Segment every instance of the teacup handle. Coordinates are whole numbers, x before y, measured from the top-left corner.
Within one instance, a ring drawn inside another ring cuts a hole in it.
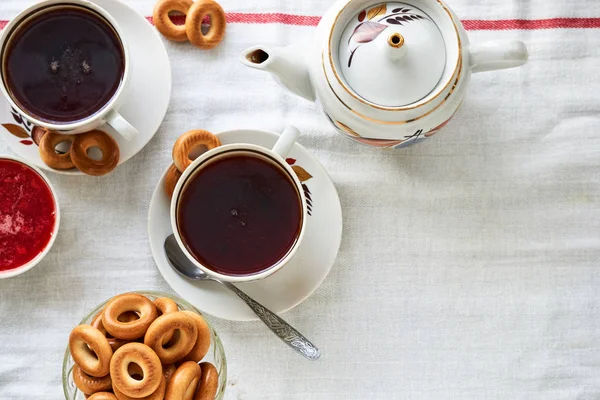
[[[525,64],[528,59],[528,51],[526,45],[520,41],[494,41],[490,42],[470,45],[470,58],[471,70],[473,73],[504,69],[517,67]]]
[[[114,109],[107,114],[106,118],[106,122],[122,136],[127,140],[131,141],[139,134],[138,130],[134,127],[117,112]]]
[[[288,126],[284,131],[272,149],[273,152],[277,153],[280,157],[285,158],[286,156],[292,148],[300,134],[299,130],[293,126]]]

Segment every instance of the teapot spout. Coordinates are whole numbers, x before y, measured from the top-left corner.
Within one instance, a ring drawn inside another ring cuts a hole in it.
[[[310,101],[315,101],[315,94],[311,82],[305,58],[305,52],[303,47],[299,45],[294,45],[286,47],[279,47],[255,46],[248,49],[243,52],[240,57],[240,61],[245,65],[252,68],[269,72],[273,75],[278,83],[285,88],[298,95]]]

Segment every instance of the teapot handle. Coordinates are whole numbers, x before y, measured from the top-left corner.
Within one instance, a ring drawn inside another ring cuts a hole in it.
[[[520,41],[493,41],[480,44],[471,45],[470,50],[470,58],[471,70],[473,73],[504,69],[517,67],[525,64],[528,59],[528,51],[526,45]]]

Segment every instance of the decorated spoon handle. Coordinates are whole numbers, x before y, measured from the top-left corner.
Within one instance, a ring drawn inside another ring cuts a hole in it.
[[[240,297],[273,332],[283,341],[289,346],[310,360],[317,360],[320,356],[320,351],[307,339],[285,321],[278,316],[250,297],[234,285],[228,282],[221,282],[227,287]]]

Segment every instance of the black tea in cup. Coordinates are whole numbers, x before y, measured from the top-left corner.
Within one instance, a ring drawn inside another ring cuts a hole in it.
[[[2,51],[2,78],[11,98],[22,110],[38,120],[53,123],[71,123],[83,120],[93,115],[103,108],[113,98],[123,79],[125,67],[125,58],[123,45],[116,31],[106,19],[94,11],[81,6],[71,5],[58,5],[48,7],[37,11],[14,28]]]

